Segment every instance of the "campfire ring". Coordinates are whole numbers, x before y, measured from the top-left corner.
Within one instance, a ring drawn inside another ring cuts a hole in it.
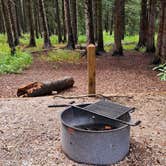
[[[65,154],[71,159],[80,163],[103,165],[112,164],[117,162],[123,159],[129,151],[130,137],[130,126],[123,124],[111,119],[99,116],[89,112],[86,112],[83,110],[72,107],[69,107],[62,112],[61,117],[61,138],[62,148]],[[125,113],[127,114],[122,115],[119,119],[129,122],[131,118],[129,113]],[[82,104],[77,106],[84,108],[90,104]],[[101,129],[96,129],[104,126],[111,126],[111,128]]]

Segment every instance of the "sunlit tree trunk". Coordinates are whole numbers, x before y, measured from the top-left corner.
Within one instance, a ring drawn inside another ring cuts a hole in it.
[[[70,9],[69,4],[69,0],[64,0],[65,15],[66,25],[68,37],[67,48],[70,49],[75,49],[75,46],[73,34],[71,22]]]

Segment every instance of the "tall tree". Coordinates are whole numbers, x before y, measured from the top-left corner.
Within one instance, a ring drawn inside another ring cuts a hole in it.
[[[15,5],[13,6],[15,6],[16,16],[17,28],[18,36],[21,37],[21,30],[22,32],[21,27],[21,18],[20,20],[21,15],[20,17],[21,11],[20,0],[14,0]]]
[[[42,20],[43,29],[44,33],[44,48],[48,48],[52,47],[50,39],[48,26],[46,14],[44,3],[44,1],[43,0],[39,0],[40,12]]]
[[[67,35],[66,30],[67,32],[66,27],[65,12],[64,5],[64,0],[62,0],[62,14],[63,28],[63,42],[66,42],[66,33]]]
[[[62,41],[62,37],[61,24],[59,10],[59,4],[58,0],[55,0],[55,10],[56,8],[55,12],[57,25],[58,35],[58,42],[61,43]]]
[[[155,58],[153,62],[154,64],[161,63],[166,63],[166,1],[160,0],[160,10],[159,25],[158,35],[157,44],[157,49]]]
[[[36,46],[35,35],[34,19],[33,9],[33,5],[32,0],[27,0],[26,4],[27,3],[28,14],[29,22],[30,34],[30,38],[29,47],[35,47]]]
[[[85,12],[86,26],[86,32],[87,40],[87,44],[95,44],[94,37],[94,32],[93,19],[92,4],[92,0],[84,0],[85,6]]]
[[[34,2],[34,17],[35,29],[35,33],[37,40],[39,37],[39,5],[38,0],[37,0],[35,1]]]
[[[1,2],[3,13],[5,24],[7,35],[9,46],[11,49],[11,55],[14,55],[16,50],[15,47],[13,32],[12,27],[10,16],[8,5],[7,2],[8,4],[8,0],[1,0]]]
[[[125,1],[127,0],[123,0],[121,3],[121,13],[122,17],[121,26],[121,38],[124,39],[125,31]]]
[[[78,39],[77,26],[77,1],[75,0],[70,0],[71,12],[71,19],[73,34],[75,44],[77,44]]]
[[[155,52],[155,44],[154,40],[155,36],[155,26],[156,10],[156,4],[157,0],[149,0],[149,4],[148,17],[148,26],[147,39],[146,48],[146,52]]]
[[[12,1],[8,0],[7,3],[8,1],[8,5],[10,17],[12,27],[14,39],[14,42],[16,46],[19,44],[19,37],[17,23],[17,19],[16,14],[15,5],[14,1]]]
[[[116,0],[115,3],[115,8],[114,23],[114,45],[113,56],[117,55],[121,55],[119,56],[123,55],[122,41],[121,43],[122,38],[121,31],[122,33],[121,28],[122,28],[121,25],[122,25],[121,23],[123,19],[122,17],[123,17],[121,13],[122,9],[122,5],[120,4],[124,3],[122,1],[124,0]]]
[[[94,30],[94,39],[96,43],[97,39],[97,0],[93,0],[92,3],[93,12],[93,16]]]
[[[102,0],[97,0],[97,51],[99,52],[103,52],[104,50],[103,38],[103,34],[102,19]]]
[[[5,29],[4,20],[2,8],[1,3],[0,4],[0,33],[5,33]]]
[[[65,14],[66,25],[68,37],[67,48],[70,49],[75,49],[75,46],[73,34],[71,22],[70,9],[69,4],[69,0],[64,0],[64,4]]]
[[[147,30],[147,0],[142,0],[141,3],[141,7],[140,22],[140,28],[139,37],[139,41],[136,47],[136,50],[139,50],[139,48],[144,47],[146,46],[146,42]]]
[[[27,12],[28,14],[26,3],[27,0],[21,0],[23,13],[23,21],[22,19],[23,23],[23,32],[26,33],[28,32],[29,27],[27,15],[28,15]]]

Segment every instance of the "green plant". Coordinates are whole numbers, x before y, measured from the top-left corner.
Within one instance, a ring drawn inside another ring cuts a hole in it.
[[[160,72],[156,75],[159,76],[162,81],[166,81],[166,62],[165,64],[161,64],[158,66],[153,68],[153,70],[156,70]]]
[[[17,52],[14,57],[9,54],[4,54],[3,52],[3,56],[0,56],[0,72],[1,74],[6,73],[20,73],[23,69],[28,67],[32,62],[32,58],[29,54],[24,52],[25,53],[21,52]]]
[[[43,55],[42,58],[49,61],[58,62],[64,62],[73,63],[77,62],[80,58],[80,53],[75,51],[68,50],[64,50],[58,49],[60,50],[55,50],[51,52],[48,53],[48,56]]]

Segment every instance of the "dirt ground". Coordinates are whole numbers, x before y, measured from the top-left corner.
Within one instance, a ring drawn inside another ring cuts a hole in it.
[[[38,98],[13,98],[0,99],[0,165],[5,166],[77,166],[85,166],[85,164],[78,164],[68,159],[62,152],[60,140],[60,118],[59,116],[63,109],[48,108],[47,106],[50,104],[67,103],[72,100],[66,100],[58,98],[53,99],[53,97],[42,97]],[[116,166],[166,166],[166,161],[165,157],[166,151],[166,122],[165,124],[166,116],[166,95],[162,94],[134,93],[129,95],[131,97],[111,97],[111,100],[129,106],[136,107],[136,111],[132,115],[133,119],[142,121],[141,125],[136,127],[131,127],[131,142],[130,151],[124,160],[116,164]],[[86,98],[82,99],[75,99],[76,103],[79,103],[92,101],[96,101],[96,99],[90,98]]]
[[[126,52],[124,57],[113,57],[108,54],[103,56],[97,57],[97,73],[96,71],[97,79],[97,93],[109,93],[107,94],[116,93],[122,94],[127,93],[132,93],[153,92],[166,91],[166,82],[161,82],[157,76],[155,71],[152,71],[152,67],[149,65],[152,59],[151,55],[144,54],[132,51],[134,52]],[[48,62],[41,60],[40,56],[34,55],[34,62],[30,68],[24,71],[20,74],[0,75],[0,97],[16,97],[17,88],[23,85],[29,84],[30,82],[55,80],[65,76],[70,76],[74,77],[75,81],[74,88],[66,92],[70,95],[73,94],[86,94],[87,90],[87,70],[86,59],[84,56],[80,61],[80,62],[76,64],[62,63],[54,63]]]
[[[83,166],[83,164],[78,164],[68,159],[62,152],[60,140],[60,118],[59,116],[63,109],[56,109],[46,107],[50,104],[61,103],[67,103],[72,100],[67,100],[58,98],[54,99],[50,95],[49,97],[31,98],[9,98],[17,96],[16,95],[17,88],[34,81],[42,81],[55,80],[65,76],[73,76],[75,80],[75,87],[60,94],[70,96],[70,95],[87,94],[87,70],[86,59],[84,56],[78,64],[44,62],[39,56],[34,55],[34,62],[31,67],[26,70],[21,74],[0,75],[0,166]],[[97,58],[97,93],[108,94],[115,97],[111,97],[111,100],[124,104],[128,106],[136,107],[137,111],[132,114],[133,119],[142,121],[140,126],[131,128],[131,140],[130,151],[124,160],[116,164],[118,166],[166,166],[166,160],[165,158],[166,150],[166,82],[161,82],[156,76],[156,72],[152,70],[152,66],[149,65],[151,61],[151,56],[145,54],[134,52],[129,52],[123,57],[114,57],[107,55],[102,56]],[[98,100],[93,98],[75,99],[76,103],[94,101]]]

